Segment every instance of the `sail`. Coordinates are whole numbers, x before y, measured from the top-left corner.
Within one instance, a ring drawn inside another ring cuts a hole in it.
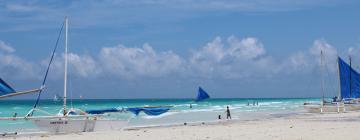
[[[142,108],[137,107],[133,108],[127,108],[126,110],[131,112],[135,114],[137,117],[142,110],[145,114],[152,116],[155,116],[160,115],[169,111],[171,109],[169,108],[162,107],[156,108],[148,108],[144,107]]]
[[[4,81],[0,78],[0,96],[12,93],[13,93],[17,92]]]
[[[338,56],[339,75],[340,80],[341,96],[342,99],[347,98],[360,98],[360,75],[357,71],[352,68],[343,60],[339,57]]]
[[[123,111],[115,108],[107,108],[109,109],[105,109],[91,110],[86,110],[85,112],[89,114],[101,114],[115,112],[119,112]]]
[[[198,94],[196,100],[196,101],[200,101],[210,98],[210,96],[206,93],[208,92],[204,91],[201,87],[199,87]]]

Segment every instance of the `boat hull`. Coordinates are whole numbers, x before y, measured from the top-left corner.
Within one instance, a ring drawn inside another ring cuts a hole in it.
[[[116,130],[120,130],[124,128],[127,124],[129,122],[122,120],[102,120],[82,119],[84,120],[78,119],[79,120],[73,119],[34,119],[33,122],[40,130],[45,131],[51,133],[69,133],[86,132],[101,131]]]
[[[127,126],[128,122],[129,121],[121,120],[105,120],[85,119],[65,119],[61,118],[63,119],[32,119],[33,122],[40,130],[45,131],[51,133],[71,133],[84,132],[101,131],[116,130],[120,130]]]
[[[323,106],[322,106],[318,104],[306,104],[308,105],[304,105],[304,109],[311,113],[329,112],[338,112],[355,111],[360,110],[360,104],[346,104],[342,105],[332,104],[327,104]]]
[[[52,133],[65,133],[84,132],[90,132],[94,131],[96,122],[96,120],[80,120],[56,119],[36,119],[32,121],[40,130]]]

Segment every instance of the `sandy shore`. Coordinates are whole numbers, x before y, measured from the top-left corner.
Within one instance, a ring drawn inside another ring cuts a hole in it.
[[[46,135],[28,136],[6,137],[0,137],[2,139],[33,140],[62,140],[66,139],[71,140],[171,140],[237,140],[241,139],[245,140],[249,139],[254,140],[319,140],[323,139],[330,140],[337,140],[341,139],[354,140],[359,140],[360,138],[359,132],[360,128],[360,112],[350,112],[352,113],[330,114],[301,114],[284,117],[247,121],[226,121],[213,124],[208,124],[188,125],[146,128],[137,128],[119,131],[94,132],[60,135]]]

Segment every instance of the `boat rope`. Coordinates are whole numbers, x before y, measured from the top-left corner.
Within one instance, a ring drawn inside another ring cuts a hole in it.
[[[42,82],[41,88],[44,88],[45,86],[46,81],[47,77],[50,67],[55,55],[55,53],[57,49],[61,35],[65,23],[63,21],[63,23],[60,29],[55,45],[51,55],[51,57],[48,65],[46,71],[44,78]],[[33,107],[32,111],[27,114],[27,117],[29,117],[33,115],[34,110],[37,106],[39,102],[41,94],[43,90],[40,90],[38,94],[37,99]]]

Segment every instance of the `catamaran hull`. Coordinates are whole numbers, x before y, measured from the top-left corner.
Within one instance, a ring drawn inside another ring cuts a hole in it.
[[[351,104],[339,105],[339,106],[335,104],[331,104],[333,105],[325,105],[322,107],[319,105],[304,105],[305,110],[306,110],[311,113],[328,112],[341,112],[352,111],[356,111],[360,110],[360,104]]]
[[[119,130],[123,129],[128,123],[128,121],[122,120],[89,120],[91,119],[85,120],[62,120],[36,119],[32,121],[40,130],[52,133],[68,133],[85,132],[100,131]]]
[[[33,120],[33,122],[40,130],[52,133],[66,133],[85,132],[90,132],[94,131],[96,122],[96,120],[65,120],[39,119],[35,119],[37,120]]]

